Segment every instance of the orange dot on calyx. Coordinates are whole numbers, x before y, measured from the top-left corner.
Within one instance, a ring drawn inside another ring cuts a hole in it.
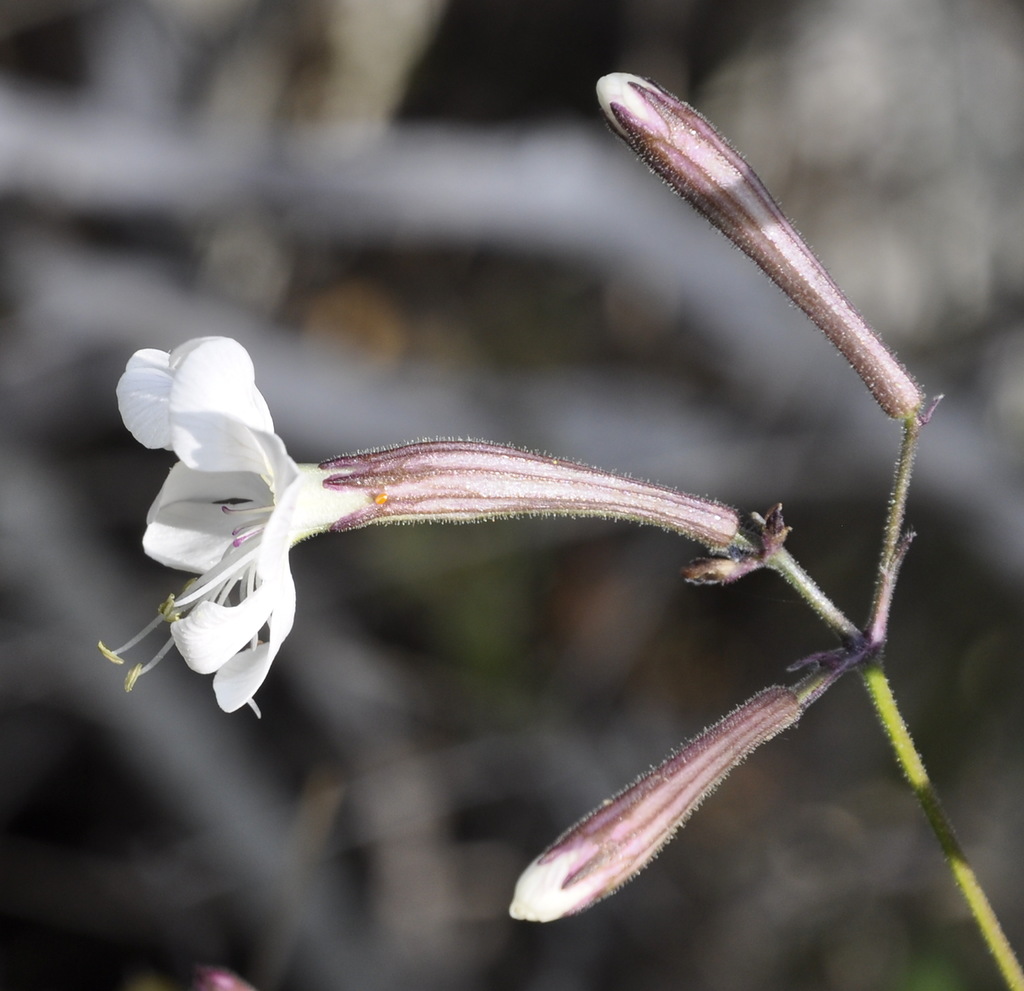
[[[385,492],[381,492],[374,497],[374,502],[379,505],[385,504],[388,500],[388,496]]]

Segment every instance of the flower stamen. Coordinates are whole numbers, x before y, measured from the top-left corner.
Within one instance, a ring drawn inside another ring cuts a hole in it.
[[[150,661],[144,664],[140,663],[135,665],[129,672],[125,680],[125,692],[131,692],[138,678],[153,669],[166,655],[174,644],[173,638],[169,637],[165,644]]]
[[[175,598],[172,593],[158,608],[158,615],[137,634],[120,647],[114,650],[110,649],[101,641],[96,645],[105,658],[116,664],[123,664],[124,660],[120,655],[140,642],[163,621],[170,623],[181,617],[175,609]]]
[[[254,537],[258,537],[263,533],[264,527],[263,522],[253,522],[242,525],[232,531],[232,546],[236,548]]]
[[[180,619],[182,614],[177,610],[175,597],[172,593],[158,607],[158,615],[137,634],[116,650],[111,650],[100,640],[97,645],[104,657],[113,663],[120,665],[124,663],[123,653],[137,645],[163,622],[170,624]],[[170,636],[166,642],[152,659],[144,664],[139,663],[132,667],[125,679],[125,691],[130,692],[139,677],[153,668],[166,656],[175,641]]]
[[[239,558],[230,560],[226,557],[220,564],[199,579],[192,580],[186,587],[188,593],[178,598],[175,603],[180,607],[193,605],[197,600],[223,594],[230,591],[238,580],[237,576],[254,564],[258,548],[256,544]]]
[[[273,506],[263,506],[259,507],[248,505],[242,507],[234,504],[250,500],[231,499],[218,502],[223,513],[230,514],[238,513],[257,516],[261,518],[244,523],[232,531],[232,546],[236,548],[252,538],[262,534],[265,524],[265,518],[269,518],[273,511]]]
[[[236,500],[227,500],[214,504],[220,504],[223,513],[247,513],[251,514],[256,513],[270,515],[274,509],[274,505],[255,507],[257,506],[246,506],[228,505],[229,502],[234,503]],[[238,500],[240,502],[251,502],[251,500]]]

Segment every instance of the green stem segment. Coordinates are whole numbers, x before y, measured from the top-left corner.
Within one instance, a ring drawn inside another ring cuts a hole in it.
[[[951,823],[944,811],[900,711],[879,659],[874,659],[862,668],[864,683],[902,770],[944,852],[952,874],[975,920],[981,935],[994,957],[1008,987],[1014,991],[1024,991],[1024,973],[981,886],[956,837]],[[904,437],[896,468],[884,533],[874,598],[868,630],[868,637],[880,645],[885,641],[891,600],[897,575],[908,541],[904,528],[906,503],[920,429],[925,419],[913,414],[904,420]]]
[[[1024,991],[1024,973],[987,897],[967,859],[939,799],[896,703],[890,684],[880,664],[872,661],[862,671],[864,682],[882,726],[892,745],[897,760],[943,850],[951,871],[985,941],[993,955],[1007,985],[1013,991]]]
[[[890,606],[896,578],[907,544],[908,537],[904,530],[906,506],[913,466],[922,423],[915,414],[905,419],[902,444],[895,470],[893,484],[883,536],[883,544],[879,560],[879,566],[868,630],[869,636],[878,643],[885,642]]]
[[[910,415],[904,422],[904,434],[887,515],[872,608],[867,628],[863,635],[825,595],[800,565],[781,547],[765,563],[780,574],[842,639],[853,644],[859,637],[874,648],[860,668],[865,685],[901,769],[940,844],[954,878],[1010,991],[1024,991],[1024,972],[977,877],[968,862],[900,712],[881,662],[881,650],[886,640],[890,606],[896,578],[911,536],[905,531],[906,502],[922,420]],[[805,706],[821,695],[842,672],[830,676],[823,673],[819,680],[807,679],[794,689]]]

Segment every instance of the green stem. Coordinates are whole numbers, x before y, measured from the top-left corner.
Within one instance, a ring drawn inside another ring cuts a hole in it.
[[[1024,991],[1024,973],[981,886],[960,845],[900,712],[880,660],[876,658],[861,668],[864,682],[898,762],[942,849],[954,878],[975,920],[982,938],[992,953],[1008,987],[1013,991]],[[924,420],[912,415],[905,420],[903,442],[897,463],[884,532],[873,603],[867,630],[868,638],[880,647],[885,643],[891,602],[897,575],[911,536],[904,531],[906,503],[920,429]]]
[[[916,451],[922,424],[918,417],[912,415],[905,420],[902,444],[896,465],[893,484],[883,536],[883,543],[879,561],[879,567],[868,628],[869,633],[879,644],[885,640],[890,606],[897,572],[906,548],[904,529],[907,499]]]
[[[886,641],[890,607],[898,573],[911,536],[904,528],[907,497],[922,420],[913,415],[904,421],[904,433],[889,503],[870,618],[863,636],[873,648],[873,659],[864,664],[860,670],[884,732],[893,747],[896,759],[938,840],[954,878],[974,918],[982,938],[990,950],[1010,991],[1024,991],[1024,972],[954,832],[898,708],[891,686],[880,663],[880,651]],[[851,643],[862,635],[784,548],[778,548],[764,563],[779,573],[841,638]],[[795,686],[803,705],[810,705],[843,673],[821,672]]]
[[[1024,973],[985,893],[967,859],[939,799],[896,703],[890,684],[880,664],[872,661],[862,671],[864,682],[885,732],[891,743],[897,760],[941,846],[951,870],[984,940],[993,955],[1007,985],[1013,991],[1024,991]]]

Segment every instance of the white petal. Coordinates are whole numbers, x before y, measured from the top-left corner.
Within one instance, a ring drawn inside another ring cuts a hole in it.
[[[296,592],[293,578],[286,559],[278,581],[277,597],[274,609],[268,621],[268,642],[271,660],[275,656],[284,640],[293,628],[296,606]]]
[[[286,569],[281,580],[281,585],[274,610],[268,621],[269,629],[268,642],[240,652],[220,667],[214,676],[213,683],[218,704],[224,711],[231,712],[248,703],[265,679],[272,663],[293,625],[296,600],[295,588],[290,572]]]
[[[173,415],[171,433],[173,450],[184,464],[198,471],[237,472],[250,472],[271,478],[271,470],[260,437],[273,435],[259,435],[249,426],[229,415],[212,411],[203,411]]]
[[[152,349],[140,350],[130,359],[117,387],[119,406],[125,424],[139,442],[150,448],[177,448],[180,440],[188,446],[188,438],[196,429],[194,421],[197,416],[223,414],[248,427],[273,433],[273,422],[264,398],[255,385],[252,362],[246,350],[233,339],[218,337],[207,337],[189,340],[169,353]],[[237,470],[253,470],[247,463]],[[242,431],[242,444],[246,443],[246,433]]]
[[[224,554],[227,541],[214,541],[201,528],[191,528],[175,523],[169,514],[148,526],[143,537],[143,547],[146,554],[159,563],[171,568],[195,574],[200,574],[212,568]]]
[[[119,409],[126,427],[138,441],[148,448],[171,448],[171,430],[169,414],[169,397],[173,379],[169,366],[170,357],[167,352],[151,349],[137,351],[129,360],[116,388]]]
[[[515,919],[536,922],[548,922],[576,913],[593,902],[597,897],[603,877],[599,871],[594,877],[586,877],[574,884],[566,885],[566,880],[581,863],[595,854],[592,848],[582,857],[579,850],[573,849],[553,856],[549,853],[538,858],[523,872],[516,885],[509,913]]]
[[[295,587],[290,571],[285,567],[281,576],[273,610],[267,622],[269,629],[268,642],[239,652],[220,667],[214,677],[214,688],[218,703],[223,710],[230,712],[249,702],[266,677],[267,673],[283,642],[293,626],[296,601]]]
[[[227,606],[209,601],[200,602],[183,618],[171,624],[171,633],[179,650],[189,667],[200,673],[207,674],[216,671],[254,639],[268,620],[277,603],[276,598],[278,589],[271,583],[266,583],[237,605]]]
[[[281,561],[286,559],[293,542],[298,504],[304,479],[301,473],[292,462],[295,471],[289,480],[290,472],[279,468],[276,482],[275,508],[265,525],[261,540],[257,569],[261,577],[268,578],[278,570]]]
[[[635,117],[645,120],[651,118],[654,112],[651,107],[632,86],[637,85],[646,92],[651,92],[652,85],[641,77],[627,73],[616,72],[601,77],[597,82],[596,87],[598,100],[610,125],[614,127],[622,136],[626,136],[617,118],[611,109],[611,104],[619,104]],[[664,122],[659,119],[655,123],[664,128]]]
[[[175,375],[171,401],[171,415],[208,411],[226,413],[254,429],[273,433],[273,422],[267,404],[255,384],[255,373],[249,353],[237,342],[228,338],[206,338],[183,346],[171,353],[170,360]]]
[[[231,713],[248,703],[266,678],[274,657],[268,644],[261,644],[255,648],[244,650],[237,654],[222,666],[214,676],[213,685],[217,701],[222,710]]]
[[[149,512],[143,546],[146,553],[155,560],[170,567],[199,574],[213,568],[231,548],[234,530],[246,522],[246,506],[256,509],[267,506],[273,497],[266,483],[257,475],[246,472],[198,472],[178,462],[171,470]],[[228,500],[235,511],[226,513],[223,506]]]

